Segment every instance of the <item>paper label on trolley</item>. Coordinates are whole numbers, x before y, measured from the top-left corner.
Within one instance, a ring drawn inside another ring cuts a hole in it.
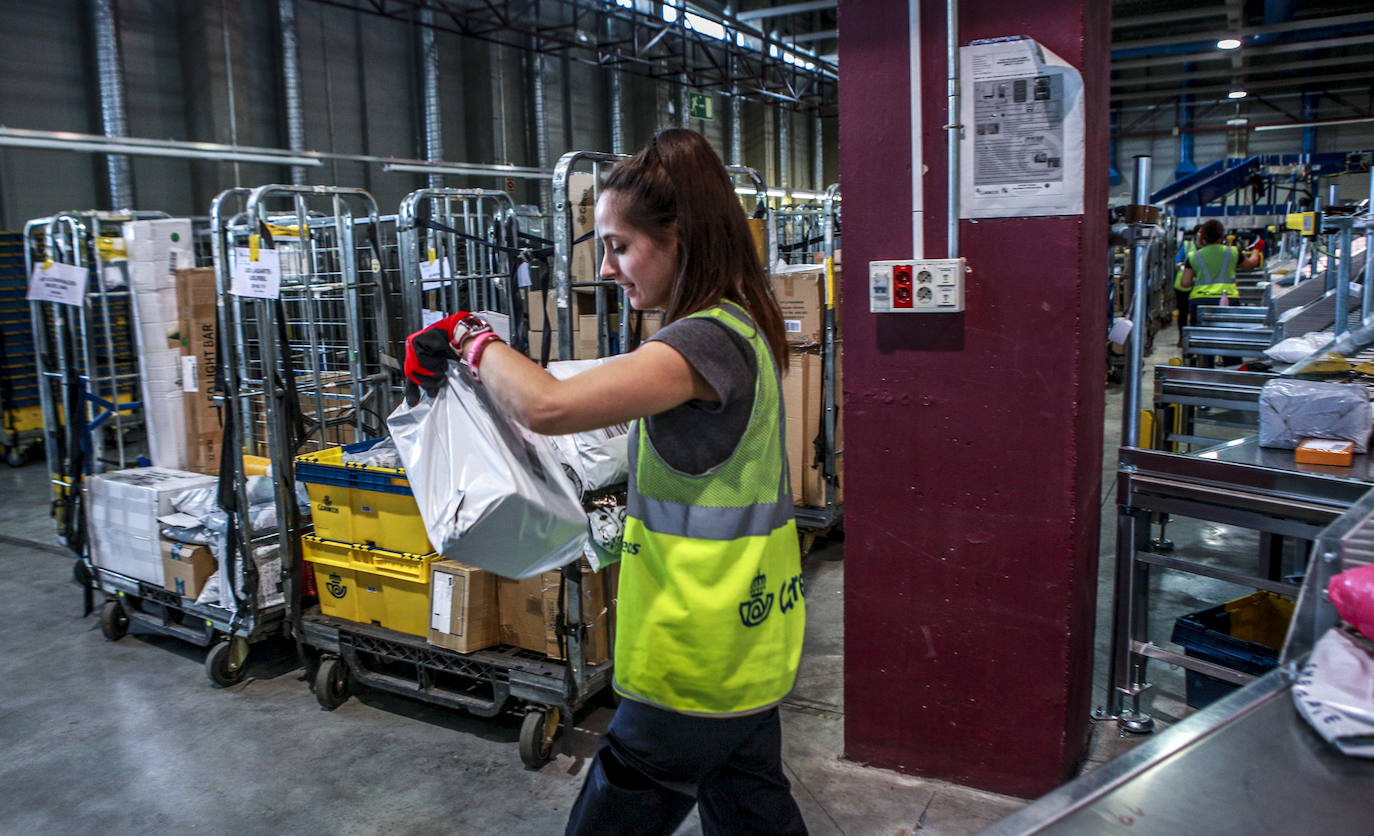
[[[267,299],[279,299],[281,274],[279,253],[276,249],[259,248],[257,261],[252,261],[249,248],[236,248],[235,268],[230,292],[237,296]]]
[[[83,304],[88,278],[88,272],[86,268],[60,263],[53,263],[45,267],[42,263],[35,265],[29,284],[26,299],[30,301],[50,302],[78,306]]]
[[[427,291],[441,288],[444,282],[452,278],[452,271],[447,259],[437,259],[433,261],[423,261],[419,264],[422,281],[422,290]]]
[[[517,283],[520,288],[528,288],[532,286],[530,270],[528,263],[523,262],[519,264],[516,273]]]

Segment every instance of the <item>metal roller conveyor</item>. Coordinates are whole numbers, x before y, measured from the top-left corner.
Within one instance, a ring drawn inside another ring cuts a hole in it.
[[[1025,807],[983,831],[984,836],[1042,833],[1064,834],[1293,833],[1343,833],[1367,830],[1369,798],[1374,797],[1374,760],[1342,755],[1303,720],[1293,705],[1292,685],[1317,639],[1337,622],[1334,609],[1321,593],[1332,574],[1374,560],[1374,491],[1367,493],[1319,533],[1278,668],[1175,725],[1144,744]]]

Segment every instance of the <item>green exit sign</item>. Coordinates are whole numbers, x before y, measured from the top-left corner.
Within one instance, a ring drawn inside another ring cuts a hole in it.
[[[713,99],[706,94],[697,92],[688,92],[688,114],[690,118],[713,120]]]

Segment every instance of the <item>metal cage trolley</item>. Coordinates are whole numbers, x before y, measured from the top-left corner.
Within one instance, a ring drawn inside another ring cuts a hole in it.
[[[39,400],[43,418],[43,439],[54,495],[53,506],[59,539],[79,554],[83,551],[84,519],[81,485],[82,476],[132,466],[139,452],[133,434],[142,424],[138,351],[138,309],[132,302],[130,275],[116,275],[113,247],[121,244],[123,222],[167,218],[163,212],[87,212],[64,212],[25,223],[25,274],[32,276],[36,265],[66,264],[86,271],[86,283],[80,305],[38,300],[29,302]]]

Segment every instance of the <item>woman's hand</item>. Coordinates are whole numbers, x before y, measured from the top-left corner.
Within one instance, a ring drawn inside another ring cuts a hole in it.
[[[467,328],[461,323],[472,315],[465,311],[459,311],[420,331],[407,336],[404,369],[405,376],[432,396],[442,387],[450,360],[459,359],[462,340],[467,337]]]

